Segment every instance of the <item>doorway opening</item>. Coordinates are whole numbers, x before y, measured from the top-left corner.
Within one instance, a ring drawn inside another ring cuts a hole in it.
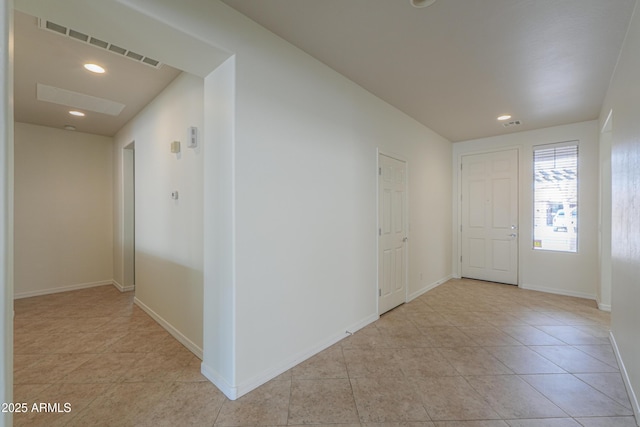
[[[123,216],[123,233],[122,237],[123,243],[123,258],[122,262],[123,268],[123,291],[129,291],[135,289],[135,141],[133,141],[123,148],[123,208],[122,212]]]

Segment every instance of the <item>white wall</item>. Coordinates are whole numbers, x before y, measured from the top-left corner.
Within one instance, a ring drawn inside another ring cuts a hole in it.
[[[196,354],[201,355],[202,349],[203,247],[203,146],[193,149],[187,147],[188,127],[195,126],[203,130],[203,79],[182,73],[140,113],[119,131],[114,138],[114,201],[114,257],[117,261],[113,272],[116,282],[125,283],[124,274],[126,231],[123,220],[123,201],[126,196],[123,179],[126,154],[125,147],[135,141],[135,282],[136,302],[165,326]],[[177,154],[170,153],[170,143],[177,140],[181,142],[181,152]],[[178,200],[173,200],[170,194],[178,190]]]
[[[212,41],[227,40],[225,47],[235,53],[235,142],[229,161],[233,161],[235,252],[235,377],[234,392],[241,394],[344,336],[344,330],[353,330],[376,318],[377,231],[377,149],[408,159],[410,195],[410,294],[416,294],[450,275],[450,146],[448,142],[303,53],[229,9],[213,5],[199,11],[190,10],[198,23],[206,16],[205,26],[192,26],[191,30]],[[210,29],[224,28],[224,36],[211,34]]]
[[[21,123],[15,123],[15,231],[14,256],[15,282],[14,291],[17,298],[112,283],[112,138]]]
[[[377,318],[376,180],[378,149],[407,159],[410,177],[410,279],[409,292],[412,297],[447,279],[451,273],[451,143],[218,1],[202,0],[121,0],[117,2],[54,0],[46,2],[19,2],[24,11],[81,29],[86,27],[109,40],[122,40],[121,28],[132,39],[127,45],[151,52],[162,62],[187,70],[211,60],[211,51],[227,52],[227,62],[205,78],[204,126],[206,178],[204,200],[204,305],[204,372],[232,398],[242,394],[345,336],[345,330],[354,330]],[[156,260],[174,256],[161,238],[149,239],[144,251],[151,251]],[[163,301],[156,301],[136,276],[137,294],[162,313],[174,311]],[[161,23],[166,23],[177,42],[160,46],[146,34],[163,34]],[[184,308],[176,289],[158,285],[155,290]],[[161,187],[156,199],[163,204],[170,185],[159,177],[154,186]],[[125,132],[118,136],[119,145],[135,140],[137,156],[140,139]],[[166,320],[182,331],[183,318],[176,316]],[[166,160],[158,154],[156,168],[166,173]],[[136,18],[132,25],[109,25]],[[175,117],[156,125],[170,126]],[[192,43],[185,42],[184,34],[192,36]],[[166,222],[167,229],[172,230],[176,223]]]
[[[229,301],[233,307],[205,315],[204,371],[231,397],[240,395],[332,343],[377,317],[376,185],[377,149],[408,159],[410,178],[410,294],[415,295],[450,276],[451,174],[450,143],[221,3],[205,1],[190,1],[179,6],[171,2],[130,1],[137,9],[235,54],[234,58],[205,80],[205,94],[221,98],[205,100],[212,105],[205,117],[205,129],[216,133],[220,139],[211,141],[225,166],[212,171],[211,193],[205,192],[205,206],[218,207],[218,211],[205,210],[205,221],[218,217],[228,227],[226,233],[211,237],[228,239],[216,247],[220,252],[205,253],[205,276],[212,279],[205,283],[205,306],[215,310]],[[226,275],[214,270],[220,265],[220,255],[226,260]],[[232,330],[231,335],[218,333],[221,325]]]
[[[599,276],[598,263],[598,198],[599,180],[598,167],[599,149],[598,142],[599,134],[597,121],[591,121],[569,125],[516,133],[495,137],[455,143],[453,151],[454,173],[454,191],[459,191],[459,183],[460,159],[463,154],[518,148],[519,154],[519,287],[586,298],[595,299]],[[577,253],[568,253],[538,250],[533,250],[533,190],[533,145],[579,140],[579,194],[578,198],[580,221]],[[459,222],[455,227],[455,235],[454,260],[459,260]],[[454,210],[457,219],[459,194],[454,199]],[[460,275],[459,263],[454,261],[454,271]]]
[[[601,112],[601,124],[613,109],[611,166],[612,178],[612,335],[635,411],[636,421],[640,422],[640,408],[638,404],[638,395],[640,391],[640,202],[640,68],[640,15],[638,3],[636,7],[606,99]]]
[[[13,187],[13,107],[13,56],[12,33],[13,25],[11,0],[0,0],[0,332],[2,336],[0,343],[0,402],[12,402],[13,374],[13,262],[12,258],[13,238],[13,205],[12,201]],[[12,426],[12,413],[0,413],[0,427]]]

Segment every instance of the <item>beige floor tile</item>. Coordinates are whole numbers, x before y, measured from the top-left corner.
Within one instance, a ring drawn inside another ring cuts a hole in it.
[[[291,387],[291,398],[289,407],[288,424],[309,424],[357,423],[359,419],[355,404],[350,381],[346,379],[314,379],[312,380],[293,380]]]
[[[435,348],[407,348],[398,350],[394,354],[391,363],[399,368],[406,377],[446,376],[459,375],[456,370]]]
[[[353,349],[345,348],[343,351],[346,363],[349,378],[376,377],[403,377],[404,375],[399,366],[391,362],[394,358],[394,354],[399,350],[395,349],[380,348],[376,349]]]
[[[545,374],[541,375],[526,375],[521,377],[561,408],[568,414],[573,417],[610,416],[618,416],[633,415],[632,411],[616,402],[610,398],[581,381],[574,376],[569,374]]]
[[[532,419],[510,420],[506,420],[510,427],[580,427],[580,424],[571,418],[547,418],[543,419]]]
[[[214,385],[208,382],[196,382],[194,383],[176,383],[171,386],[167,394],[156,400],[147,408],[141,411],[134,419],[136,427],[159,427],[192,426],[197,427],[213,425],[223,404],[227,399]]]
[[[340,343],[343,348],[388,348],[389,345],[384,336],[374,324],[372,324],[356,332],[352,335],[342,340]]]
[[[294,379],[319,379],[342,378],[348,378],[347,367],[342,348],[340,345],[336,345],[318,354],[294,367],[292,370],[292,375]]]
[[[577,420],[582,426],[587,427],[637,427],[634,417],[594,417],[592,418],[577,418]]]
[[[633,409],[629,399],[622,377],[619,373],[596,373],[594,374],[575,374],[575,376],[592,387],[629,409]]]
[[[457,371],[462,375],[487,375],[514,374],[511,370],[481,347],[455,347],[453,348],[440,348],[438,349],[448,362],[452,364]]]
[[[527,347],[523,346],[502,346],[500,347],[484,347],[484,349],[510,369],[517,374],[561,373],[567,373],[563,369],[548,360]]]
[[[291,381],[271,381],[232,402],[228,400],[224,402],[215,423],[216,426],[234,426],[257,425],[267,426],[286,425],[288,417],[288,410],[290,401]]]
[[[567,417],[566,413],[526,382],[517,376],[513,375],[498,375],[496,376],[481,376],[465,377],[471,386],[488,401],[491,407],[504,419],[558,418]]]
[[[487,324],[486,320],[482,313],[476,312],[457,312],[453,313],[443,313],[442,315],[451,325],[456,326],[479,326]]]
[[[401,378],[357,378],[351,380],[354,396],[361,423],[377,423],[423,421],[431,421],[422,404],[419,396],[407,379]]]
[[[164,398],[170,391],[172,385],[163,383],[156,384],[152,387],[145,383],[120,383],[111,385],[107,392],[99,396],[72,418],[68,425],[74,427],[84,427],[88,426],[97,427],[128,426],[135,426],[139,417],[157,402]]]
[[[435,427],[508,427],[508,424],[503,421],[495,420],[479,420],[477,421],[452,421],[436,422],[434,423]]]
[[[484,326],[480,327],[476,326],[470,327],[459,327],[460,331],[471,338],[475,343],[481,346],[521,346],[522,344],[504,332],[492,326]]]
[[[138,356],[134,362],[120,379],[120,381],[129,382],[174,382],[184,370],[191,359],[192,355],[185,350],[184,352],[172,353],[147,353]],[[118,353],[112,353],[117,355]]]
[[[418,348],[433,347],[434,345],[433,341],[419,330],[413,323],[409,322],[401,327],[395,327],[391,328],[387,327],[383,328],[379,328],[382,335],[390,348]]]
[[[618,372],[618,369],[598,360],[575,348],[568,346],[531,346],[530,348],[568,372],[573,373],[608,372]]]
[[[461,331],[458,327],[452,326],[435,326],[431,327],[425,327],[420,329],[423,334],[432,342],[434,347],[455,347],[477,345],[477,344]]]
[[[68,373],[61,381],[65,383],[114,383],[120,381],[123,376],[134,366],[136,361],[140,358],[140,354],[128,353],[104,353],[106,354],[91,355],[91,358],[81,365]]]
[[[417,379],[413,382],[421,397],[426,410],[432,420],[466,420],[489,419],[500,419],[499,415],[489,406],[487,401],[471,387],[463,377],[458,376],[450,377],[434,377]]]
[[[437,326],[451,326],[451,324],[441,313],[435,312],[422,312],[418,313],[414,313],[410,314],[410,318],[413,323],[421,330],[425,328]]]
[[[359,426],[366,427],[435,427],[435,423],[428,421],[424,422],[399,422],[377,423],[365,423],[354,425],[345,426],[337,425],[331,425],[325,427],[361,427]]]
[[[151,352],[162,353],[174,353],[185,348],[166,331],[155,331],[135,330],[125,334],[123,337],[116,341],[107,348],[106,352],[139,353],[147,353]]]
[[[616,357],[610,344],[604,345],[580,345],[572,346],[579,350],[609,365],[618,369],[618,365]]]
[[[608,338],[599,338],[578,329],[572,326],[537,326],[537,328],[550,335],[570,345],[590,345],[607,344],[609,343]]]
[[[60,426],[65,425],[77,414],[96,398],[107,390],[110,385],[106,384],[54,384],[39,392],[27,402],[32,409],[35,403],[37,408],[39,403],[49,403],[58,406],[54,409],[61,412],[32,411],[25,414],[16,414],[14,417],[14,426]]]
[[[88,354],[45,354],[43,355],[37,355],[38,360],[31,364],[23,368],[14,370],[14,384],[49,384],[60,381],[68,374],[95,356]]]
[[[176,382],[198,382],[209,381],[201,372],[201,366],[202,362],[197,356],[192,356],[188,363],[176,379]]]
[[[518,341],[525,345],[536,345],[540,346],[551,345],[565,345],[564,342],[530,325],[503,325],[498,327],[500,329]]]
[[[71,414],[29,414],[16,417],[16,425],[129,426],[220,425],[305,425],[340,427],[374,426],[407,427],[571,427],[578,422],[588,427],[634,427],[627,396],[608,337],[610,314],[599,311],[593,301],[520,289],[512,286],[456,278],[395,309],[348,338],[235,401],[230,401],[200,373],[201,362],[133,302],[134,292],[120,293],[112,285],[14,301],[14,397],[26,402],[69,400],[73,403]],[[566,414],[546,397],[545,393],[579,415],[585,407],[599,414],[620,413],[625,415],[566,418]],[[517,375],[536,383],[542,390],[537,390]],[[560,376],[546,375],[565,372],[561,368],[577,374]]]
[[[498,327],[508,325],[523,325],[526,323],[517,317],[508,313],[500,311],[491,311],[487,312],[484,312],[483,315],[485,322],[493,326]]]

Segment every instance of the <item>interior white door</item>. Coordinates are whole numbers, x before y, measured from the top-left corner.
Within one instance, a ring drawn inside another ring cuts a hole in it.
[[[379,289],[378,312],[381,314],[405,302],[407,285],[407,217],[406,213],[407,181],[406,163],[402,161],[383,155],[379,155],[379,259],[378,263],[379,267],[378,277]]]
[[[516,149],[497,152],[463,156],[461,176],[461,236],[462,276],[465,277],[518,285],[518,153]]]

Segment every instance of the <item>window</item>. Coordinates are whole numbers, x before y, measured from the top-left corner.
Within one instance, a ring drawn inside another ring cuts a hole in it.
[[[578,220],[578,141],[562,143],[535,147],[533,155],[534,183],[534,216],[533,249],[538,250],[549,250],[554,251],[577,252]]]

